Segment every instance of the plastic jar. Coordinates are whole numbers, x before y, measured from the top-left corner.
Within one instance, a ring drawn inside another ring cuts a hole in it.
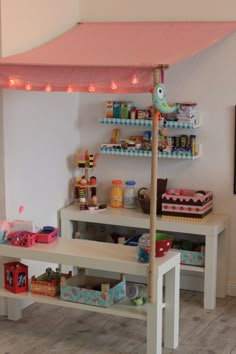
[[[137,206],[137,201],[135,188],[136,182],[131,180],[130,181],[126,181],[125,184],[126,186],[124,192],[124,207],[127,208],[136,208]]]
[[[138,250],[138,261],[142,263],[147,263],[149,262],[150,246],[150,234],[148,233],[144,233],[139,239],[137,250]]]
[[[110,206],[114,208],[119,208],[123,207],[123,195],[122,180],[112,180],[111,198],[110,202]]]
[[[136,305],[136,306],[145,304],[147,301],[147,286],[143,284],[127,283],[126,288],[126,294],[127,298],[131,301],[132,304]]]

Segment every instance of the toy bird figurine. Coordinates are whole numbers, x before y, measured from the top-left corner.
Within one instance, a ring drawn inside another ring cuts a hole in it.
[[[160,83],[156,85],[148,91],[152,93],[152,99],[154,108],[158,111],[163,114],[178,112],[179,108],[179,104],[176,103],[175,105],[171,106],[168,105],[166,101],[166,89],[164,85]]]

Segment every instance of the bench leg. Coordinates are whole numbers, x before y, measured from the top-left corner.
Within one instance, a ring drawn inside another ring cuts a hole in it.
[[[22,305],[20,300],[16,300],[11,298],[8,298],[8,319],[14,321],[16,321],[22,318]]]
[[[164,347],[171,349],[175,349],[178,345],[179,339],[179,308],[180,286],[180,265],[178,264],[175,268],[171,269],[166,275],[165,284],[165,299],[164,322]]]
[[[157,278],[155,278],[156,284],[155,288],[156,290],[156,294],[155,298],[157,299],[155,303],[151,303],[147,305],[147,354],[162,354],[162,324],[163,290],[163,275],[159,274]]]

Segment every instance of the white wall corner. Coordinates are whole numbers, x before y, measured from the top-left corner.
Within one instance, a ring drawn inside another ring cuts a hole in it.
[[[236,282],[230,282],[230,280],[227,284],[227,295],[232,296],[236,296]]]

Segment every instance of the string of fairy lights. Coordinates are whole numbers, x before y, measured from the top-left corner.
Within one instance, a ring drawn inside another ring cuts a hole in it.
[[[10,88],[14,88],[16,85],[16,81],[13,77],[9,77],[8,80],[8,87]],[[77,90],[72,85],[68,85],[65,89],[66,92],[68,93],[72,93]],[[53,91],[53,87],[52,85],[48,83],[43,89],[44,91],[49,93]],[[92,83],[88,86],[88,92],[92,93],[96,92],[96,85]],[[110,84],[110,89],[114,90],[115,91],[118,87],[118,83],[114,80],[112,80]],[[27,91],[29,91],[33,90],[33,86],[32,83],[28,82],[26,84],[25,82],[24,89]],[[131,77],[131,82],[133,85],[137,85],[139,82],[138,77],[135,75],[133,75],[132,79]]]

